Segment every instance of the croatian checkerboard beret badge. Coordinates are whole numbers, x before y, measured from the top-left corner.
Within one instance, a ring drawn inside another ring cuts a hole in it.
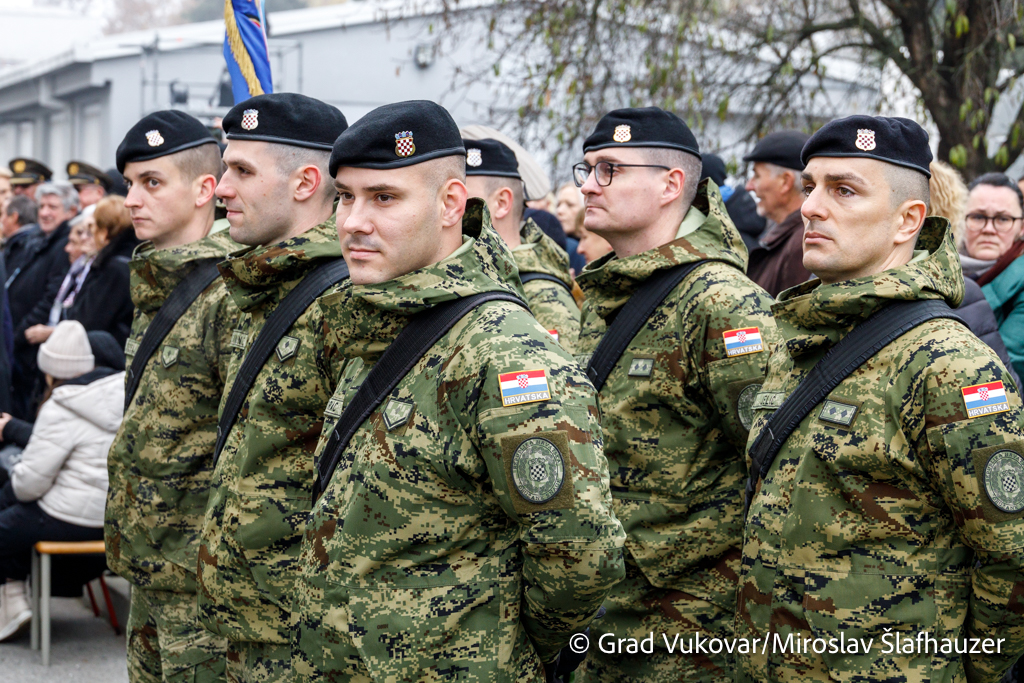
[[[258,110],[254,109],[248,109],[243,112],[241,123],[241,127],[246,130],[252,130],[257,128],[259,122],[258,119]]]
[[[147,141],[148,145],[152,147],[156,147],[162,145],[165,141],[159,130],[151,130],[145,134]]]
[[[623,124],[615,127],[613,135],[613,140],[616,142],[623,143],[631,141],[631,126]]]
[[[859,150],[868,151],[874,150],[876,146],[875,137],[875,131],[868,129],[858,129],[855,145]]]
[[[477,148],[469,148],[467,151],[467,165],[471,167],[479,167],[482,163],[482,157],[481,150]]]
[[[408,157],[414,154],[416,150],[412,131],[403,131],[395,134],[396,145],[395,152],[399,157]]]

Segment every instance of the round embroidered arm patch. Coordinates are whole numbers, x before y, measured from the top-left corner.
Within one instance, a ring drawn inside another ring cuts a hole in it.
[[[1009,450],[1001,450],[991,456],[984,470],[984,484],[986,493],[993,504],[1000,511],[1013,514],[1024,511],[1024,459],[1016,452]]]
[[[517,491],[525,500],[535,504],[543,504],[555,498],[561,489],[565,479],[565,470],[562,456],[555,444],[545,438],[535,437],[523,441],[516,449],[512,457],[511,467],[512,481]]]

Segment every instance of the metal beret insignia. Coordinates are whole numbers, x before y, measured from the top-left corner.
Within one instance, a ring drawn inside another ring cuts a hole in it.
[[[153,147],[157,147],[164,144],[165,140],[161,134],[159,130],[150,130],[145,135],[149,146]]]
[[[858,129],[855,145],[858,149],[865,151],[870,151],[876,149],[875,135],[875,131],[868,129]]]
[[[631,141],[631,126],[626,124],[619,125],[614,129],[613,138],[615,142],[623,143]]]
[[[403,131],[395,134],[396,144],[395,152],[400,157],[408,157],[414,154],[416,149],[413,139],[413,135],[412,131]]]
[[[243,111],[243,115],[241,121],[241,127],[246,130],[254,130],[258,125],[258,110],[254,109],[248,109]]]
[[[482,154],[480,149],[474,148],[467,149],[467,165],[473,167],[478,167],[482,165]]]

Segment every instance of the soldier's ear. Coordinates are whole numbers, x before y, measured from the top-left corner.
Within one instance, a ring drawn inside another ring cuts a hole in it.
[[[685,172],[678,167],[664,173],[664,188],[662,193],[661,202],[663,206],[669,205],[680,199],[683,195],[685,186],[686,176]]]
[[[440,190],[441,212],[442,226],[446,228],[454,226],[460,226],[468,198],[468,191],[465,184],[457,178],[449,178]]]
[[[196,208],[202,208],[215,199],[215,192],[218,182],[216,178],[210,174],[199,176],[195,181],[196,196],[195,203]]]
[[[900,245],[915,239],[923,224],[928,212],[926,204],[920,200],[906,200],[899,208],[896,215],[897,230],[893,240],[896,245]]]

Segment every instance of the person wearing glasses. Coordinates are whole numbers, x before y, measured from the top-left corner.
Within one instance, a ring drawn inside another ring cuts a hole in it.
[[[1024,261],[1019,258],[1024,252],[1024,242],[1021,238],[1024,227],[1024,196],[1016,184],[1003,173],[987,173],[977,178],[970,184],[967,206],[962,260],[969,263],[969,259],[984,262],[987,267],[976,279],[995,315],[999,330],[1017,376],[1024,372]]]
[[[587,265],[577,279],[585,294],[578,359],[585,366],[618,315],[643,308],[630,298],[677,266],[695,264],[659,303],[598,388],[605,449],[610,468],[613,510],[626,529],[626,576],[615,585],[605,602],[606,614],[591,625],[592,644],[655,635],[651,653],[610,652],[606,647],[591,647],[582,681],[731,681],[733,673],[729,654],[698,653],[693,641],[731,638],[743,521],[743,492],[746,479],[745,448],[753,402],[766,373],[768,350],[778,338],[770,310],[772,298],[744,274],[747,258],[741,235],[732,223],[715,184],[699,181],[702,165],[698,143],[686,124],[673,113],[654,108],[614,110],[603,117],[584,143],[584,160],[572,169],[585,201],[584,229],[606,239],[615,251]]]

